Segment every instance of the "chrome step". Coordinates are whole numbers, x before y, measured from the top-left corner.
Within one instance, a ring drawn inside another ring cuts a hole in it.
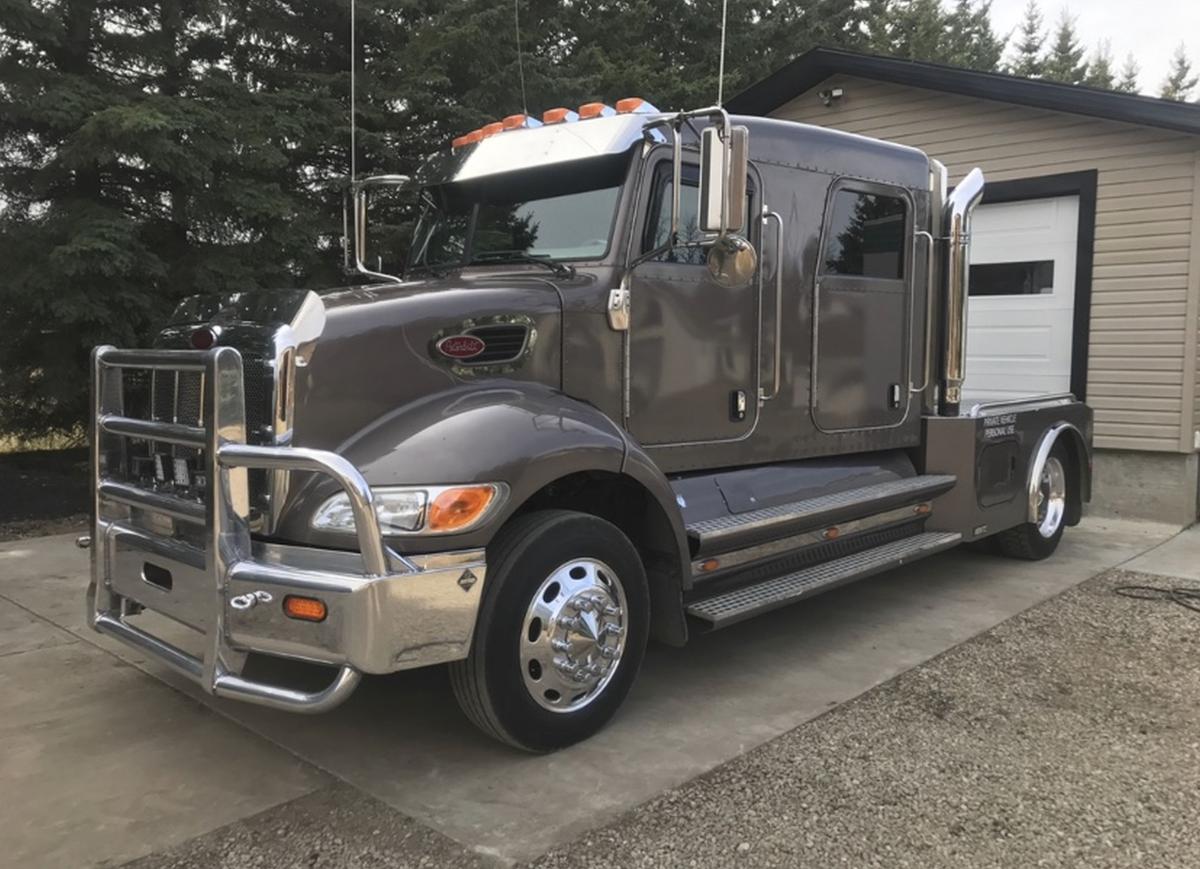
[[[877,547],[696,601],[687,607],[688,614],[709,623],[714,628],[725,627],[753,616],[817,594],[826,590],[900,566],[950,548],[960,542],[962,536],[956,532],[926,532]]]
[[[820,496],[806,500],[695,522],[686,527],[696,558],[715,553],[726,552],[787,535],[863,517],[934,497],[952,488],[956,481],[954,475],[921,475]]]

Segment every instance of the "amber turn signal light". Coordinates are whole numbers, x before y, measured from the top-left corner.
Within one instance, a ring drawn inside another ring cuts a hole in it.
[[[601,116],[608,107],[604,103],[598,102],[585,103],[579,107],[578,114],[580,119],[588,119]]]
[[[495,489],[491,486],[465,486],[445,489],[436,496],[429,508],[427,526],[428,530],[434,532],[447,532],[465,528],[477,520],[489,506],[495,496]]]
[[[327,608],[324,602],[319,599],[292,595],[284,597],[283,608],[285,613],[289,618],[313,622],[322,622],[327,616]]]

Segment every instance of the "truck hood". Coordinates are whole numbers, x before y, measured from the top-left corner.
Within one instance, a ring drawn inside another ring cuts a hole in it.
[[[167,346],[187,346],[187,336],[202,325],[219,327],[219,344],[238,348],[245,357],[263,357],[283,366],[288,349],[294,354],[291,444],[335,451],[378,418],[426,396],[466,383],[491,379],[532,381],[561,389],[561,282],[524,270],[506,273],[485,273],[329,290],[320,294],[301,290],[235,294],[186,300],[175,313],[161,343]],[[467,336],[466,340],[445,341],[456,336]],[[247,391],[247,404],[255,397]]]

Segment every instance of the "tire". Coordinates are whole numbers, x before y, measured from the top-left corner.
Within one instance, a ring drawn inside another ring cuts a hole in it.
[[[994,537],[995,551],[1007,557],[1028,560],[1042,560],[1055,553],[1064,532],[1066,509],[1071,493],[1068,489],[1072,482],[1070,458],[1062,445],[1056,443],[1047,458],[1039,484],[1042,497],[1038,522],[1028,522],[1000,533]]]
[[[547,752],[584,740],[602,728],[615,713],[630,690],[644,656],[649,630],[650,602],[645,572],[636,549],[619,529],[603,519],[574,511],[550,510],[521,515],[501,530],[489,547],[484,594],[469,656],[450,665],[451,682],[458,704],[477,727],[498,740],[529,752]]]

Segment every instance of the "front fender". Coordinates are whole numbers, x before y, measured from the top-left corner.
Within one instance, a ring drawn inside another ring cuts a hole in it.
[[[611,419],[595,408],[540,384],[496,380],[487,385],[472,384],[428,396],[384,415],[342,444],[336,451],[356,466],[371,486],[504,482],[510,487],[509,498],[496,518],[480,529],[464,534],[432,536],[396,536],[388,540],[400,552],[421,552],[485,546],[498,527],[531,496],[553,481],[582,471],[628,473],[658,501],[671,522],[679,547],[687,544],[669,483]],[[345,548],[353,542],[344,535],[313,530],[307,525],[312,513],[337,490],[323,479],[300,480],[289,495],[278,530],[280,537],[312,545]]]

